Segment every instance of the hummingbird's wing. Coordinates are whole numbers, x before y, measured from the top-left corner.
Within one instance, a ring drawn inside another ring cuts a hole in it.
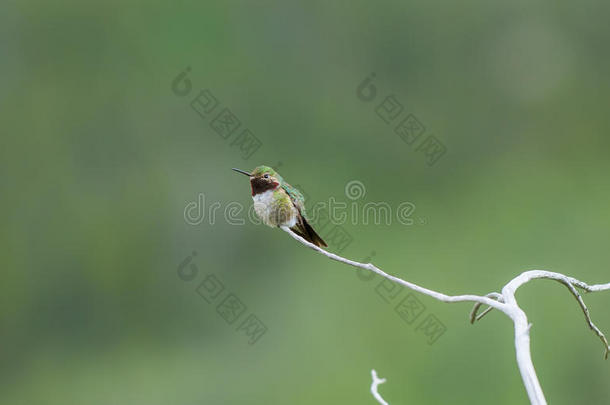
[[[319,236],[307,221],[305,215],[304,196],[295,188],[286,183],[281,185],[291,199],[298,211],[297,220],[296,225],[290,229],[300,236],[319,247],[327,247],[327,245],[323,239]]]
[[[304,202],[305,201],[303,196],[300,192],[299,190],[287,183],[283,182],[282,187],[287,193],[288,194],[295,205],[304,216],[304,209],[305,211]]]

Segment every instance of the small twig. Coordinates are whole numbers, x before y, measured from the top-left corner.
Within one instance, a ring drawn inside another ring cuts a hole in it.
[[[372,383],[370,389],[371,393],[376,400],[382,405],[389,405],[382,397],[378,392],[378,386],[386,382],[386,378],[378,378],[376,371],[376,370],[372,369],[371,372],[372,379]]]
[[[478,302],[473,306],[473,308],[470,314],[470,322],[472,325],[475,321],[479,321],[482,318],[493,309],[493,307],[489,307],[482,312],[481,314],[477,315],[478,311],[483,304]],[[502,295],[496,292],[494,292],[487,294],[486,297],[494,298],[498,300],[499,302],[503,302],[503,300]]]
[[[583,312],[586,321],[590,329],[599,337],[602,342],[604,346],[604,358],[608,360],[608,356],[610,349],[608,341],[605,336],[593,322],[590,315],[589,311],[581,296],[578,292],[574,286],[569,280],[565,279],[554,279],[557,281],[565,285],[575,298],[578,302]]]

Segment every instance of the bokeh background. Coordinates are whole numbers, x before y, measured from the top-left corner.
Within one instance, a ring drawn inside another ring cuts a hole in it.
[[[383,201],[394,207],[405,201],[414,203],[413,225],[342,224],[350,243],[331,243],[330,250],[360,261],[368,257],[385,271],[448,294],[494,292],[519,273],[534,268],[563,272],[589,282],[608,282],[610,102],[609,3],[593,1],[439,2],[146,2],[4,1],[0,7],[1,181],[0,402],[4,404],[370,404],[370,369],[389,380],[379,391],[391,404],[511,404],[528,402],[514,358],[512,323],[497,312],[473,326],[468,323],[469,304],[443,304],[416,294],[424,312],[409,325],[394,309],[407,292],[385,302],[377,278],[364,282],[354,270],[304,248],[282,232],[249,222],[233,226],[222,215],[229,202],[251,205],[248,182],[229,168],[251,169],[260,164],[276,166],[287,180],[302,187],[311,202],[334,199],[347,202],[345,185],[355,179],[367,190],[358,203]],[[601,343],[587,328],[577,304],[564,287],[549,281],[536,281],[521,289],[517,296],[532,321],[532,356],[548,400],[555,404],[610,402],[610,363],[603,361]],[[377,106],[390,94],[425,127],[423,138],[433,134],[447,151],[432,167],[418,144],[408,145],[376,113]],[[203,192],[206,206],[221,205],[214,222],[186,223],[183,210]],[[224,140],[209,125],[221,108],[229,108],[241,122],[240,130]],[[610,331],[610,294],[586,295],[594,319],[603,330]],[[218,313],[218,304],[231,293],[247,308],[231,325]],[[189,105],[204,88],[220,102],[214,113],[202,118]],[[210,304],[195,290],[212,274],[226,289]],[[253,345],[239,325],[252,313],[268,328]],[[245,127],[262,143],[246,160],[236,136]],[[357,86],[374,71],[375,100],[366,103],[357,96]],[[419,324],[431,315],[445,330],[433,343]],[[177,96],[171,84],[189,66],[190,94]],[[177,267],[191,256],[191,263],[192,281],[180,279]]]

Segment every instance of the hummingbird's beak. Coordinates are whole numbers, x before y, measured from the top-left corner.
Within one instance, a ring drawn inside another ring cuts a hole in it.
[[[233,168],[231,169],[242,174],[246,175],[250,177],[251,175],[251,174],[247,172],[236,168]]]

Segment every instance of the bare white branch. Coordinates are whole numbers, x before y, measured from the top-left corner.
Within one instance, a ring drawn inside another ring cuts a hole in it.
[[[379,404],[384,405],[388,405],[388,404],[382,397],[378,392],[378,385],[382,384],[386,382],[386,378],[378,378],[376,371],[373,369],[371,370],[372,382],[371,387],[370,389],[373,396],[377,401]]]
[[[513,321],[515,334],[515,343],[516,359],[524,385],[531,403],[535,405],[547,404],[531,359],[529,330],[531,326],[524,311],[519,307],[514,294],[518,288],[530,281],[537,279],[550,279],[561,283],[566,286],[579,303],[588,326],[598,337],[604,345],[604,357],[608,357],[610,347],[605,336],[593,322],[586,306],[577,288],[590,292],[610,290],[610,283],[590,285],[574,278],[558,273],[541,270],[533,270],[527,271],[517,276],[504,286],[501,293],[493,292],[482,296],[469,294],[452,296],[437,292],[388,274],[370,263],[362,263],[350,260],[324,250],[312,244],[293,232],[287,227],[281,228],[299,242],[333,260],[376,273],[387,279],[410,289],[447,303],[462,302],[471,302],[475,303],[470,315],[471,324],[479,320],[493,309],[499,310],[505,314]],[[371,386],[371,392],[380,404],[387,404],[377,392],[377,386],[386,380],[378,379],[375,370],[372,370],[373,382]],[[482,313],[478,314],[479,309],[483,305],[489,306]]]
[[[307,241],[293,232],[287,227],[280,227],[295,239],[310,248],[317,251],[331,259],[337,261],[356,267],[362,268],[373,272],[380,275],[385,278],[413,290],[432,297],[438,300],[449,303],[458,302],[478,302],[495,308],[504,311],[505,305],[486,296],[466,295],[451,296],[431,290],[393,276],[386,273],[369,262],[366,264],[350,260],[329,252]]]

